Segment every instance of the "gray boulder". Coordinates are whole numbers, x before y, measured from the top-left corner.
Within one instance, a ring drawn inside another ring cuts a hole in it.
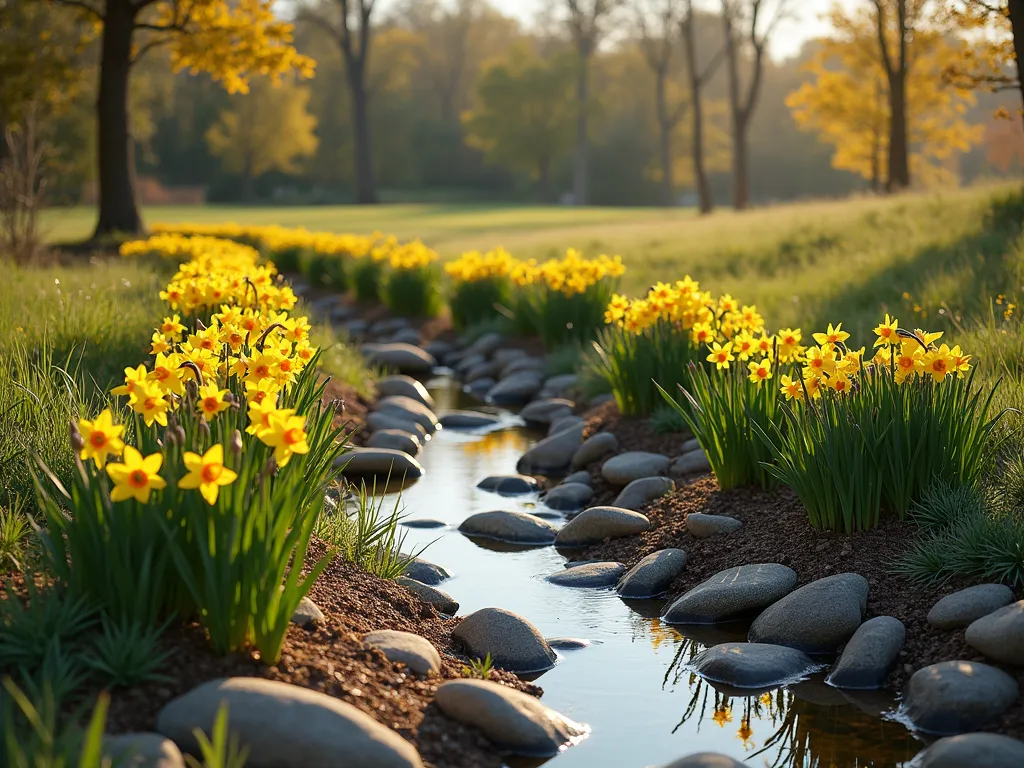
[[[474,411],[462,410],[455,410],[443,414],[439,420],[442,427],[448,429],[470,429],[490,427],[500,424],[500,419],[494,415]]]
[[[844,648],[827,681],[832,686],[843,689],[876,689],[884,687],[886,678],[893,667],[905,642],[906,632],[904,625],[894,617],[883,616],[873,618],[861,624]]]
[[[493,351],[491,356],[494,361],[503,367],[514,360],[527,357],[526,351],[521,349],[505,348],[498,348]]]
[[[976,730],[1000,715],[1016,702],[1019,692],[1017,681],[1002,670],[977,662],[955,660],[934,664],[921,669],[912,675],[904,690],[903,711],[918,730],[939,735],[953,735]]]
[[[323,623],[326,618],[320,608],[308,597],[303,597],[291,618],[291,622],[302,627]]]
[[[557,530],[552,524],[540,518],[530,514],[516,511],[494,510],[474,514],[464,520],[458,530],[466,535],[519,544],[528,544],[547,545],[554,541]]]
[[[578,382],[578,376],[575,374],[561,374],[544,379],[544,389],[560,395],[574,388]]]
[[[612,504],[617,507],[635,510],[652,501],[672,492],[675,487],[674,481],[666,477],[650,477],[635,480],[628,484],[620,493]]]
[[[528,424],[549,425],[555,420],[572,415],[574,404],[571,400],[560,398],[548,398],[531,402],[522,408],[519,414]]]
[[[578,650],[592,646],[592,642],[586,639],[566,637],[555,637],[551,638],[546,638],[551,648],[558,650]]]
[[[535,479],[526,475],[501,475],[486,477],[478,483],[476,487],[481,490],[495,493],[499,495],[509,497],[527,494],[539,490],[539,485]]]
[[[594,495],[593,489],[588,485],[580,483],[563,483],[551,489],[544,497],[544,502],[549,508],[560,511],[574,511],[583,508]]]
[[[497,382],[492,379],[480,379],[469,384],[463,389],[478,399],[484,399],[487,393]]]
[[[381,448],[366,448],[350,447],[335,460],[335,466],[341,468],[342,475],[349,479],[363,477],[390,477],[396,480],[403,479],[416,479],[423,475],[423,468],[416,460],[403,451]]]
[[[417,400],[429,408],[434,408],[434,400],[421,382],[409,376],[399,374],[385,376],[379,379],[375,383],[378,394],[383,397],[392,396],[403,396]]]
[[[739,762],[730,757],[720,753],[700,752],[681,758],[663,766],[660,768],[748,768],[747,764]]]
[[[464,354],[454,365],[455,371],[461,375],[465,375],[476,366],[486,362],[486,358],[482,355],[473,353],[475,354]]]
[[[701,448],[697,449],[683,454],[673,461],[669,469],[669,474],[675,477],[680,477],[694,474],[711,472],[710,464],[705,453]]]
[[[374,322],[370,329],[373,334],[380,336],[385,336],[392,335],[402,330],[409,329],[410,325],[409,321],[403,318],[386,318]]]
[[[438,651],[427,639],[413,633],[391,630],[380,630],[364,634],[362,642],[371,647],[380,650],[389,661],[402,663],[417,675],[426,676],[440,671],[441,660]]]
[[[669,548],[649,554],[629,570],[618,583],[616,590],[621,598],[651,598],[662,594],[683,570],[687,562],[687,553],[679,549]]]
[[[401,396],[388,396],[377,401],[372,407],[373,411],[392,415],[402,419],[420,424],[430,435],[436,431],[438,424],[438,419],[431,409],[412,398]]]
[[[448,358],[453,352],[455,348],[451,343],[438,339],[434,339],[421,346],[425,351],[440,362],[446,362]],[[427,402],[427,405],[433,407],[432,403]]]
[[[792,592],[764,610],[753,623],[747,636],[751,642],[783,645],[812,654],[830,654],[849,641],[861,623],[866,610],[868,583],[863,576],[853,573],[844,573],[816,580]]]
[[[975,621],[1013,602],[1013,591],[1003,584],[981,584],[957,591],[939,600],[928,613],[927,620],[930,625],[938,629],[948,630],[966,627]]]
[[[799,650],[783,646],[755,643],[723,643],[707,649],[694,658],[691,665],[695,672],[708,680],[739,688],[763,689],[793,682],[815,671],[818,667],[811,658]]]
[[[569,415],[553,421],[550,425],[548,432],[549,435],[556,434],[567,429],[578,426],[585,426],[586,422],[581,416]]]
[[[701,539],[713,536],[727,534],[742,528],[742,522],[732,517],[724,515],[715,515],[700,513],[690,513],[686,518],[687,530],[696,538]]]
[[[118,768],[185,768],[186,764],[183,756],[175,743],[161,734],[149,732],[134,732],[103,737],[103,756],[111,759]]]
[[[484,361],[473,366],[465,373],[463,377],[465,381],[470,383],[476,380],[487,378],[493,378],[500,373],[502,366],[494,361]]]
[[[680,455],[684,455],[693,451],[699,450],[701,448],[699,440],[696,438],[690,438],[683,443],[680,450]]]
[[[479,337],[468,346],[465,351],[467,355],[478,354],[485,357],[489,356],[497,351],[504,342],[504,338],[500,333],[494,332],[483,334]]]
[[[565,569],[547,576],[546,580],[551,583],[563,586],[579,588],[600,588],[613,586],[618,582],[625,570],[625,565],[615,562],[598,562]]]
[[[968,644],[982,653],[988,658],[1001,663],[1016,666],[1024,666],[1024,601],[1019,601],[1003,607],[976,620],[969,625],[964,636]]]
[[[542,377],[539,371],[520,371],[502,379],[487,392],[486,399],[498,405],[521,405],[529,402],[542,387]]]
[[[431,518],[416,518],[414,519],[403,519],[399,521],[399,525],[410,528],[417,529],[433,529],[446,527],[447,523],[443,520]]]
[[[581,469],[593,463],[618,450],[618,441],[615,435],[609,432],[601,432],[591,436],[578,447],[573,454],[570,463],[572,469]]]
[[[393,413],[371,412],[366,416],[366,423],[370,433],[385,430],[396,430],[412,434],[422,443],[427,440],[427,433],[424,427],[414,421],[397,416]]]
[[[625,486],[637,479],[663,475],[667,472],[670,462],[669,458],[661,454],[639,451],[631,451],[611,457],[602,465],[601,470],[603,476],[610,484],[620,487]]]
[[[484,608],[471,613],[461,621],[452,633],[453,639],[462,645],[470,657],[484,659],[489,654],[495,666],[515,673],[532,673],[547,670],[555,664],[556,656],[536,627],[521,616],[499,608]]]
[[[410,560],[403,571],[403,575],[413,580],[427,585],[434,586],[447,579],[451,578],[452,574],[445,568],[417,557]]]
[[[585,510],[564,526],[558,533],[555,540],[556,546],[569,547],[584,546],[610,539],[633,535],[646,531],[650,525],[648,518],[642,514],[632,511],[609,506],[599,506]]]
[[[395,429],[384,429],[374,432],[366,442],[366,447],[373,448],[382,448],[404,452],[415,457],[423,446],[418,437],[411,433]]]
[[[387,340],[392,343],[405,343],[417,346],[422,345],[422,340],[418,331],[412,328],[405,328],[398,331]]]
[[[591,483],[591,475],[585,470],[579,470],[568,475],[562,480],[562,484],[579,483],[590,485]]]
[[[578,425],[562,432],[548,437],[538,442],[522,456],[517,464],[517,471],[524,474],[550,475],[560,475],[569,469],[569,463],[573,455],[582,442],[583,425]]]
[[[428,374],[437,364],[435,358],[417,346],[401,343],[386,343],[382,344],[366,343],[361,346],[361,351],[371,362],[405,374]]]
[[[481,680],[454,680],[443,683],[436,691],[435,700],[442,712],[453,719],[480,731],[492,742],[511,752],[543,757],[554,756],[586,735],[587,729],[545,706],[535,697],[499,684]]]
[[[501,373],[501,378],[504,379],[524,373],[534,374],[540,377],[540,385],[543,386],[543,374],[546,364],[543,358],[523,356],[507,362],[502,368]]]
[[[415,748],[393,731],[351,705],[329,695],[287,683],[252,677],[235,677],[209,681],[174,699],[160,710],[157,716],[157,731],[173,740],[183,751],[198,754],[198,746],[193,731],[197,728],[209,735],[221,704],[227,704],[230,730],[250,752],[245,765],[255,768],[329,768],[340,765],[350,768],[422,768],[422,763]]]
[[[436,588],[404,576],[396,578],[396,583],[403,586],[421,600],[434,606],[439,612],[450,616],[456,614],[460,608],[459,603],[446,593]]]
[[[791,569],[781,564],[751,564],[723,570],[692,589],[674,601],[663,616],[664,622],[679,624],[711,624],[741,619],[765,608],[790,593],[797,581],[797,574]]]
[[[1024,765],[1024,742],[1004,735],[991,733],[970,733],[939,739],[921,753],[917,760],[918,768],[997,768],[1019,768]]]

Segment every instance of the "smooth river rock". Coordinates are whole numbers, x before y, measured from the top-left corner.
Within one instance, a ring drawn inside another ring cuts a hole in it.
[[[447,579],[451,578],[452,574],[445,568],[417,557],[409,561],[404,570],[402,575],[424,584],[432,586],[436,585]]]
[[[715,515],[700,513],[690,513],[686,518],[687,530],[696,538],[702,539],[734,532],[742,527],[742,522],[732,517],[724,515]]]
[[[860,625],[845,647],[828,678],[827,682],[837,688],[866,690],[882,688],[889,673],[895,664],[906,638],[906,631],[903,623],[894,617],[880,616],[871,619]]]
[[[575,511],[584,507],[594,495],[594,491],[589,485],[581,483],[563,483],[548,491],[543,500],[546,506],[552,509],[560,511]]]
[[[764,610],[753,623],[747,636],[751,642],[783,645],[811,654],[833,654],[841,646],[848,642],[862,622],[866,607],[868,592],[868,582],[863,576],[853,573],[843,573],[814,581],[792,592]]]
[[[464,647],[470,657],[484,659],[489,653],[494,666],[518,673],[530,673],[543,671],[553,667],[557,657],[538,630],[524,618],[504,609],[490,607],[480,609],[466,616],[453,631],[452,637]]]
[[[440,671],[441,659],[437,650],[427,639],[412,633],[393,630],[378,630],[363,635],[363,643],[381,651],[389,661],[404,663],[410,670],[418,675],[425,676]]]
[[[395,429],[384,429],[372,433],[370,437],[366,442],[366,447],[375,448],[382,448],[401,451],[415,457],[423,446],[415,434]]]
[[[700,752],[676,760],[660,767],[664,768],[749,768],[749,766],[721,753],[705,752]]]
[[[661,454],[639,451],[630,451],[613,457],[604,462],[601,468],[602,475],[609,483],[618,487],[623,487],[638,479],[663,475],[667,472],[670,462],[669,458]]]
[[[509,497],[527,494],[539,490],[539,485],[535,479],[526,475],[501,475],[499,476],[490,476],[480,481],[476,487],[481,490],[495,493],[499,495]]]
[[[654,552],[646,556],[625,574],[618,584],[616,590],[620,597],[638,599],[655,597],[661,595],[684,569],[687,562],[687,555],[684,550],[669,548]]]
[[[762,610],[790,593],[797,582],[797,574],[791,569],[781,564],[750,564],[723,570],[706,580],[675,600],[667,610],[662,619],[668,623],[687,624],[711,624],[742,619]]]
[[[361,346],[361,350],[369,361],[404,374],[428,374],[437,364],[435,358],[417,346],[403,343],[388,343],[382,344],[366,343]]]
[[[542,374],[538,371],[528,370],[517,372],[500,380],[486,394],[487,401],[500,405],[512,406],[526,404],[542,387]]]
[[[586,423],[582,417],[573,415],[569,415],[551,422],[548,431],[548,435],[553,435],[571,428],[579,426],[585,427]]]
[[[600,588],[613,586],[617,583],[625,571],[625,567],[622,563],[614,562],[599,562],[586,564],[562,570],[546,577],[546,581],[562,586],[581,588]]]
[[[437,417],[432,410],[415,399],[402,396],[388,396],[377,401],[372,407],[373,411],[392,415],[405,420],[412,421],[419,424],[431,435],[435,432],[439,423]]]
[[[550,523],[531,514],[516,511],[494,510],[474,514],[464,520],[458,530],[466,535],[519,544],[533,544],[544,545],[552,543],[558,530]]]
[[[710,464],[704,450],[698,449],[685,453],[673,461],[669,469],[669,474],[675,477],[680,477],[694,474],[711,472]]]
[[[675,484],[670,478],[658,476],[638,479],[631,482],[621,491],[612,504],[617,507],[635,510],[652,501],[662,497],[674,490]]]
[[[508,361],[502,366],[501,373],[501,378],[504,379],[523,373],[527,373],[540,375],[542,380],[541,383],[543,386],[543,373],[546,366],[545,359],[538,357],[522,356]]]
[[[472,429],[490,427],[500,424],[500,419],[494,415],[476,411],[460,410],[454,410],[441,415],[439,420],[442,427],[446,429]]]
[[[938,740],[921,753],[917,759],[917,768],[1001,768],[1021,768],[1024,764],[1024,742],[1001,734],[977,732],[942,738]]]
[[[427,439],[427,430],[417,422],[397,416],[394,412],[371,412],[366,417],[367,427],[371,433],[384,430],[396,430],[412,434],[422,443]]]
[[[583,546],[600,542],[604,540],[633,535],[646,531],[651,526],[647,517],[634,511],[607,506],[599,506],[586,509],[563,527],[558,533],[555,540],[556,546],[568,547]]]
[[[613,453],[618,450],[618,440],[612,432],[600,432],[589,437],[575,450],[570,463],[573,470],[581,469]]]
[[[117,768],[185,768],[186,764],[182,753],[174,742],[161,734],[150,732],[133,732],[103,737],[103,756],[111,759]],[[39,765],[44,764],[41,757]]]
[[[527,694],[493,682],[480,680],[452,680],[439,685],[434,699],[443,713],[453,719],[479,730],[492,742],[514,753],[541,757],[554,756],[567,746],[575,743],[587,734],[587,728],[572,721],[544,705],[536,698]]]
[[[573,427],[539,441],[520,458],[517,464],[517,471],[524,474],[550,475],[561,475],[567,471],[572,457],[581,443],[584,428],[583,424]]]
[[[937,663],[923,668],[912,675],[904,690],[903,711],[918,730],[939,735],[952,735],[976,730],[1000,715],[1016,702],[1019,692],[1017,680],[1001,670],[982,663],[958,660]]]
[[[399,374],[386,376],[377,380],[375,384],[378,394],[383,397],[392,396],[404,396],[417,400],[429,408],[434,408],[434,400],[421,382],[409,376]]]
[[[415,459],[403,451],[381,448],[363,448],[353,447],[348,449],[335,460],[335,466],[342,468],[342,474],[347,478],[372,476],[385,477],[389,476],[393,479],[415,479],[423,476],[423,468]]]
[[[446,593],[434,587],[404,576],[399,576],[396,580],[397,584],[403,586],[421,600],[434,606],[439,612],[450,616],[456,614],[460,608],[459,603]]]
[[[560,374],[545,379],[543,386],[544,390],[560,395],[574,388],[578,384],[579,378],[577,374]]]
[[[291,618],[291,622],[302,627],[323,623],[326,618],[320,608],[308,597],[303,597],[293,614]]]
[[[573,401],[562,398],[547,398],[531,402],[520,410],[519,416],[525,420],[527,424],[547,426],[557,419],[572,415],[574,405]]]
[[[333,768],[341,764],[349,768],[422,768],[422,762],[415,748],[393,731],[351,705],[329,695],[287,683],[251,677],[236,677],[209,681],[174,699],[160,710],[157,716],[157,731],[173,740],[183,751],[198,754],[198,747],[193,731],[197,728],[210,735],[219,708],[224,703],[228,708],[229,729],[250,752],[245,766],[252,768]]]
[[[579,470],[567,475],[562,481],[563,484],[576,483],[580,483],[588,485],[591,485],[592,479],[589,472],[585,470]]]
[[[1024,601],[1019,601],[1003,607],[976,620],[969,625],[965,634],[966,642],[990,659],[1002,663],[1015,666],[1024,666]]]
[[[966,627],[975,621],[1013,602],[1013,590],[1002,584],[981,584],[957,591],[939,600],[928,613],[927,620],[930,625],[938,629],[949,630]]]
[[[707,649],[694,658],[691,665],[696,673],[709,680],[739,688],[764,689],[794,681],[811,673],[818,667],[810,657],[796,649],[776,645],[756,643],[723,643]]]

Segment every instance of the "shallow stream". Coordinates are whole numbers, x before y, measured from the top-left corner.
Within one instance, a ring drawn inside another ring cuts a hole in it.
[[[752,766],[824,768],[893,768],[906,765],[924,745],[899,723],[885,719],[883,713],[894,708],[893,696],[878,692],[844,693],[825,685],[820,676],[788,688],[738,695],[721,692],[690,673],[686,662],[711,643],[745,639],[745,627],[679,628],[658,621],[665,601],[624,601],[611,589],[574,589],[547,583],[543,577],[563,569],[566,559],[550,546],[510,552],[508,547],[485,548],[459,533],[456,527],[471,514],[492,509],[508,509],[545,514],[557,526],[565,519],[547,511],[535,496],[504,498],[475,488],[483,477],[514,473],[518,456],[544,435],[524,429],[511,413],[499,412],[508,419],[508,428],[484,434],[440,430],[419,455],[426,475],[402,493],[409,519],[434,518],[446,521],[446,529],[407,529],[406,551],[429,544],[422,557],[447,568],[454,577],[438,586],[461,603],[460,616],[490,605],[516,612],[533,623],[545,636],[589,639],[590,647],[560,652],[558,665],[535,680],[544,690],[543,703],[591,729],[590,737],[544,764],[564,768],[639,768],[662,765],[683,756],[705,750],[725,753]],[[429,382],[438,415],[459,407],[493,411],[463,398],[457,382],[443,378]],[[509,765],[540,765],[526,760]]]

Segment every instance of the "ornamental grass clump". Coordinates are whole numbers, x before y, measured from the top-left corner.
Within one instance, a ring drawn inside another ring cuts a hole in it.
[[[800,377],[782,379],[782,393],[786,399],[783,423],[765,426],[754,421],[750,425],[772,455],[765,468],[797,492],[812,523],[817,528],[852,532],[875,528],[885,514],[903,519],[930,485],[939,478],[964,487],[976,487],[995,446],[993,428],[1005,412],[991,416],[991,403],[998,384],[987,390],[975,386],[970,358],[957,347],[937,343],[943,334],[904,330],[889,315],[876,329],[875,354],[869,362],[863,361],[864,349],[854,350],[847,345],[849,334],[837,325],[814,335],[815,345],[807,348]]]
[[[518,262],[502,247],[483,253],[476,251],[468,252],[445,265],[445,270],[451,282],[449,301],[453,322],[458,329],[462,330],[488,320],[507,310],[511,305],[511,276]]]
[[[434,317],[440,313],[444,305],[441,293],[439,271],[436,263],[438,254],[417,239],[391,249],[381,283],[381,299],[393,315],[408,317]]]
[[[625,269],[619,256],[601,255],[593,259],[587,259],[576,249],[568,249],[562,259],[552,259],[540,264],[533,260],[517,263],[512,272],[512,282],[516,287],[513,311],[517,328],[521,331],[538,335],[549,350],[569,343],[588,343],[594,340],[604,323],[605,310]]]

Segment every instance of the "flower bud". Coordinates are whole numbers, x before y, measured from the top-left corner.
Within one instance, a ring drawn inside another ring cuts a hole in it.
[[[209,438],[211,434],[210,428],[205,416],[201,416],[199,422],[198,431],[200,435],[206,438]]]
[[[69,441],[72,449],[75,453],[79,453],[84,449],[85,443],[78,429],[76,421],[72,420],[69,423]]]
[[[331,405],[336,415],[343,414],[346,410],[346,404],[344,400],[340,398],[336,398],[332,401]]]
[[[242,438],[240,430],[236,429],[232,433],[229,445],[229,449],[232,454],[236,456],[240,455],[242,453],[243,445]]]

